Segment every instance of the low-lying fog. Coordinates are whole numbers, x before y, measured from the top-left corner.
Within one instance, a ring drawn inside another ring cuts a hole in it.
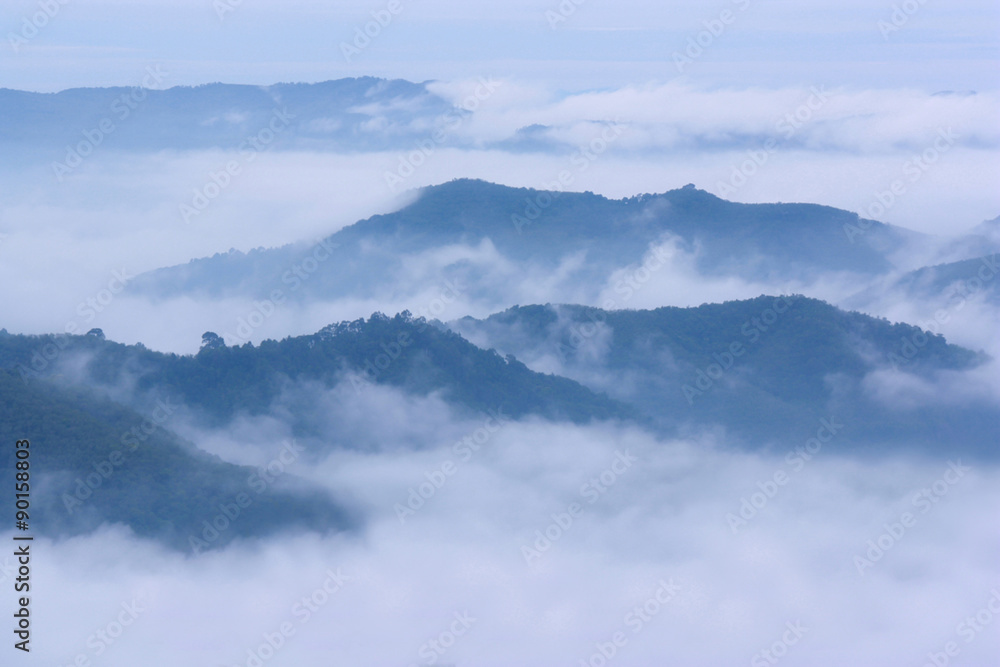
[[[165,665],[387,665],[550,666],[683,664],[694,665],[923,665],[950,648],[957,664],[989,664],[1000,648],[994,617],[1000,612],[1000,539],[990,527],[1000,506],[1000,472],[994,466],[960,459],[846,458],[837,454],[838,416],[832,415],[799,441],[776,444],[765,455],[729,451],[722,436],[665,442],[637,429],[613,424],[582,426],[505,419],[501,405],[493,416],[458,417],[437,398],[416,399],[374,386],[359,395],[344,386],[327,397],[348,402],[356,418],[341,425],[352,446],[320,454],[304,453],[286,470],[325,487],[367,517],[362,532],[330,536],[286,535],[195,556],[170,552],[115,527],[56,544],[46,539],[35,542],[35,664]],[[264,416],[207,434],[180,427],[209,450],[235,462],[263,465],[275,460],[289,439],[280,422]],[[205,508],[207,520],[219,514],[218,508]]]

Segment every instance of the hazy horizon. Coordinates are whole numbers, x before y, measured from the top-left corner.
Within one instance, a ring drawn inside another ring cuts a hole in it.
[[[722,0],[708,4],[584,0],[291,2],[256,0],[11,0],[0,13],[0,458],[5,498],[0,607],[31,638],[29,653],[8,630],[2,665],[300,667],[336,665],[491,667],[991,665],[999,654],[1000,407],[1000,4],[995,2]]]

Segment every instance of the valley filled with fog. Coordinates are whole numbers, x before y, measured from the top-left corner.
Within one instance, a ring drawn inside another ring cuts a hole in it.
[[[450,41],[433,60],[404,61],[411,45],[438,34],[460,43],[489,39],[467,8],[436,1],[413,26],[418,7],[351,9],[354,22],[376,21],[378,33],[332,68],[304,53],[335,10],[287,6],[304,23],[293,31],[275,9],[226,2],[206,10],[221,42],[193,57],[166,48],[63,46],[71,5],[35,40],[17,26],[24,70],[0,67],[0,288],[0,485],[10,490],[20,478],[13,442],[31,440],[31,652],[2,647],[25,665],[296,667],[336,665],[588,667],[671,665],[988,665],[1000,654],[1000,337],[1000,125],[1000,95],[978,50],[961,75],[928,66],[926,85],[916,72],[928,33],[889,15],[889,33],[873,14],[858,28],[845,10],[823,3],[832,33],[867,34],[849,63],[829,60],[847,46],[763,6],[735,0],[721,14],[709,12],[678,33],[634,2],[611,9],[574,1],[550,8],[526,1],[488,10],[500,34],[519,35],[529,51],[481,54],[464,64]],[[300,38],[295,64],[259,64],[241,50],[255,30],[276,55]],[[0,560],[0,608],[17,603],[18,559],[6,546]],[[790,41],[778,56],[754,40],[773,29]],[[890,61],[910,68],[895,79],[863,71]],[[955,7],[936,30],[976,23]],[[780,77],[752,58],[765,54],[789,65]],[[704,61],[684,44],[705,26]],[[166,16],[160,2],[122,14]],[[94,65],[98,83],[58,48]],[[4,521],[15,515],[14,494],[4,491]],[[650,61],[657,35],[674,47]],[[170,19],[163,44],[184,42]],[[0,535],[9,545],[20,534],[4,523]]]

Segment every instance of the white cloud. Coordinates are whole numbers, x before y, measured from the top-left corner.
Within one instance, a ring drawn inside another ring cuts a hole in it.
[[[32,598],[41,627],[59,627],[31,657],[63,665],[87,649],[86,637],[113,621],[121,603],[145,591],[149,601],[137,622],[101,658],[103,665],[246,664],[247,656],[287,621],[296,630],[266,664],[309,666],[334,663],[424,664],[421,647],[448,630],[456,614],[469,613],[475,622],[441,657],[441,663],[543,666],[585,662],[620,630],[627,639],[614,664],[645,666],[668,655],[679,664],[722,665],[745,663],[781,638],[788,622],[801,624],[806,633],[788,652],[787,664],[916,664],[954,638],[957,625],[986,606],[998,581],[995,535],[984,530],[998,501],[996,469],[975,463],[956,480],[947,462],[891,457],[861,461],[838,455],[835,440],[811,460],[789,463],[780,447],[773,456],[726,451],[710,440],[663,442],[634,429],[605,425],[577,427],[533,421],[507,423],[466,460],[452,445],[484,425],[482,419],[458,417],[430,399],[417,404],[386,389],[355,399],[349,387],[338,397],[359,423],[392,424],[393,434],[374,431],[301,472],[360,505],[369,522],[361,534],[321,538],[303,535],[232,547],[193,559],[165,552],[115,529],[59,543],[36,542],[38,568],[50,582]],[[338,567],[350,579],[302,622],[293,605],[319,588]],[[395,508],[451,461],[451,471],[401,524]],[[996,634],[988,630],[960,648],[966,661],[987,661],[997,651]],[[661,581],[677,585],[677,593],[640,624],[629,613],[655,596]],[[760,506],[734,533],[728,514],[739,515],[744,499]],[[880,538],[886,551],[868,567],[856,564]],[[589,488],[626,452],[631,464]],[[582,506],[570,525],[564,516],[573,502]],[[249,446],[268,437],[245,428]],[[899,535],[902,512],[916,520]],[[782,485],[767,486],[779,470],[788,476]],[[535,531],[557,536],[546,547]],[[540,549],[527,564],[524,547]]]

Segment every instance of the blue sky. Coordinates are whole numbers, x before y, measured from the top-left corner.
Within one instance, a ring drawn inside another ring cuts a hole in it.
[[[254,0],[9,0],[0,13],[0,87],[48,92],[83,86],[141,86],[150,66],[166,73],[163,84],[312,82],[367,75],[434,82],[428,90],[459,106],[485,76],[503,83],[454,134],[456,147],[439,150],[401,187],[400,192],[461,178],[478,178],[515,187],[546,188],[570,161],[574,149],[592,142],[596,119],[621,119],[629,128],[602,157],[574,176],[573,188],[617,198],[678,188],[688,183],[727,199],[743,202],[809,202],[833,206],[925,233],[959,235],[1000,213],[1000,69],[1000,4],[993,0],[818,0],[715,0],[699,3],[586,0],[512,0],[491,4],[438,0],[374,0],[350,3]],[[268,152],[195,229],[178,223],[178,205],[229,157],[215,150],[184,150],[123,155],[104,148],[63,183],[54,177],[52,165],[68,152],[37,150],[35,169],[22,169],[0,151],[0,279],[21,281],[23,289],[0,302],[0,310],[17,316],[22,331],[60,330],[63,305],[41,312],[36,303],[60,301],[72,313],[79,284],[97,284],[127,256],[129,271],[151,270],[234,248],[246,250],[325,236],[356,220],[403,205],[385,177],[398,168],[402,152]],[[957,137],[885,213],[872,212],[873,203],[935,145],[941,131]],[[177,332],[122,309],[119,335],[169,348]],[[766,137],[785,138],[781,120],[804,111],[803,124],[745,182],[741,179],[751,152],[757,156]],[[541,126],[558,150],[532,152],[495,148],[524,128]],[[340,46],[393,7],[397,12],[349,62]],[[356,303],[340,314],[346,320],[369,314],[383,304]],[[178,326],[203,327],[212,307],[196,317],[175,317]],[[196,344],[203,329],[176,336]],[[715,300],[717,296],[692,292],[684,298]],[[139,332],[132,325],[148,320],[151,330]],[[810,106],[816,90],[824,91],[821,102]],[[700,53],[687,47],[701,39]]]
[[[159,63],[171,72],[172,83],[314,81],[368,74],[414,80],[449,79],[487,75],[539,81],[557,89],[578,90],[681,79],[700,85],[782,87],[823,83],[854,88],[914,88],[929,92],[944,90],[995,90],[1000,87],[1000,4],[989,0],[904,2],[860,1],[717,0],[705,3],[574,0],[527,0],[488,4],[437,0],[398,0],[392,20],[349,62],[340,49],[377,13],[388,16],[390,0],[341,3],[250,0],[17,0],[4,3],[0,24],[5,42],[0,47],[0,86],[48,92],[77,86],[130,85],[147,64]],[[701,33],[704,51],[679,70],[675,58]]]
[[[888,193],[905,189],[878,219],[921,232],[957,236],[1000,214],[1000,3],[996,0],[495,0],[489,3],[461,0],[6,0],[0,3],[0,87],[39,91],[85,86],[138,86],[152,65],[167,72],[165,84],[310,82],[364,75],[438,81],[427,89],[458,105],[484,75],[504,83],[454,131],[455,145],[436,148],[397,195],[385,181],[412,149],[359,152],[264,150],[250,158],[221,148],[126,153],[104,144],[65,180],[52,170],[68,151],[22,146],[0,145],[0,285],[0,325],[17,334],[57,332],[84,321],[80,306],[108,290],[116,272],[134,275],[220,253],[312,241],[412,200],[418,188],[464,177],[542,189],[568,171],[574,188],[618,198],[694,185],[737,202],[814,202],[865,214]],[[482,424],[452,411],[438,394],[418,399],[383,384],[360,393],[346,386],[314,397],[324,410],[314,423],[336,425],[330,443],[358,433],[356,445],[295,470],[371,518],[359,539],[284,536],[194,560],[167,553],[114,527],[44,547],[37,659],[68,665],[93,631],[139,590],[150,593],[149,613],[101,661],[101,665],[247,664],[245,651],[286,620],[293,598],[319,589],[330,567],[357,576],[269,665],[404,664],[459,611],[470,608],[484,619],[443,663],[545,665],[582,663],[666,577],[685,590],[612,666],[659,664],[666,653],[678,664],[744,664],[800,618],[814,629],[787,664],[915,665],[956,639],[955,625],[987,604],[998,580],[996,523],[1000,474],[981,466],[875,569],[860,578],[850,560],[915,494],[947,469],[934,459],[849,459],[824,451],[735,542],[724,516],[786,465],[782,454],[802,443],[773,441],[768,453],[741,453],[720,429],[671,442],[619,424],[562,425],[536,420],[511,423],[405,528],[391,507],[453,455],[450,445]],[[285,304],[254,334],[262,339],[312,333],[333,322],[410,309],[419,314],[442,295],[443,268],[469,265],[495,276],[504,305],[456,298],[439,318],[483,317],[515,303],[580,302],[571,271],[586,255],[569,255],[554,277],[524,270],[485,242],[432,249],[401,260],[396,284],[376,296]],[[116,297],[91,323],[113,340],[181,353],[196,352],[204,331],[231,332],[260,306],[255,299],[205,296],[158,300],[127,294]],[[836,274],[763,284],[697,272],[697,253],[678,252],[629,307],[687,306],[776,293],[804,293],[836,303],[871,286],[866,278]],[[866,395],[889,411],[948,401],[998,400],[995,364],[931,379],[882,371],[865,379]],[[621,446],[642,462],[546,559],[542,573],[526,568],[519,546],[578,493],[580,482],[609,464]],[[943,311],[890,291],[874,313],[904,322],[942,321],[947,340],[1000,357],[1000,311],[977,297]],[[291,434],[277,402],[274,414],[242,415],[226,428],[205,432],[183,417],[168,426],[213,454],[242,464],[265,465],[276,442]],[[242,169],[195,222],[185,222],[179,209],[231,163]],[[542,127],[561,150],[534,152],[491,148],[526,127]],[[628,129],[582,169],[573,158],[605,129],[594,121],[620,118]],[[390,6],[399,11],[349,63],[339,46]],[[939,261],[945,242],[927,240],[898,257],[900,272]],[[992,664],[1000,634],[987,631],[958,658],[966,664]],[[160,119],[131,115],[132,129],[159,129]],[[700,37],[704,46],[679,67],[674,58]],[[605,289],[639,268],[627,257]],[[803,122],[789,138],[780,124],[791,113]],[[760,157],[772,136],[789,140]],[[241,124],[238,107],[222,121]]]

